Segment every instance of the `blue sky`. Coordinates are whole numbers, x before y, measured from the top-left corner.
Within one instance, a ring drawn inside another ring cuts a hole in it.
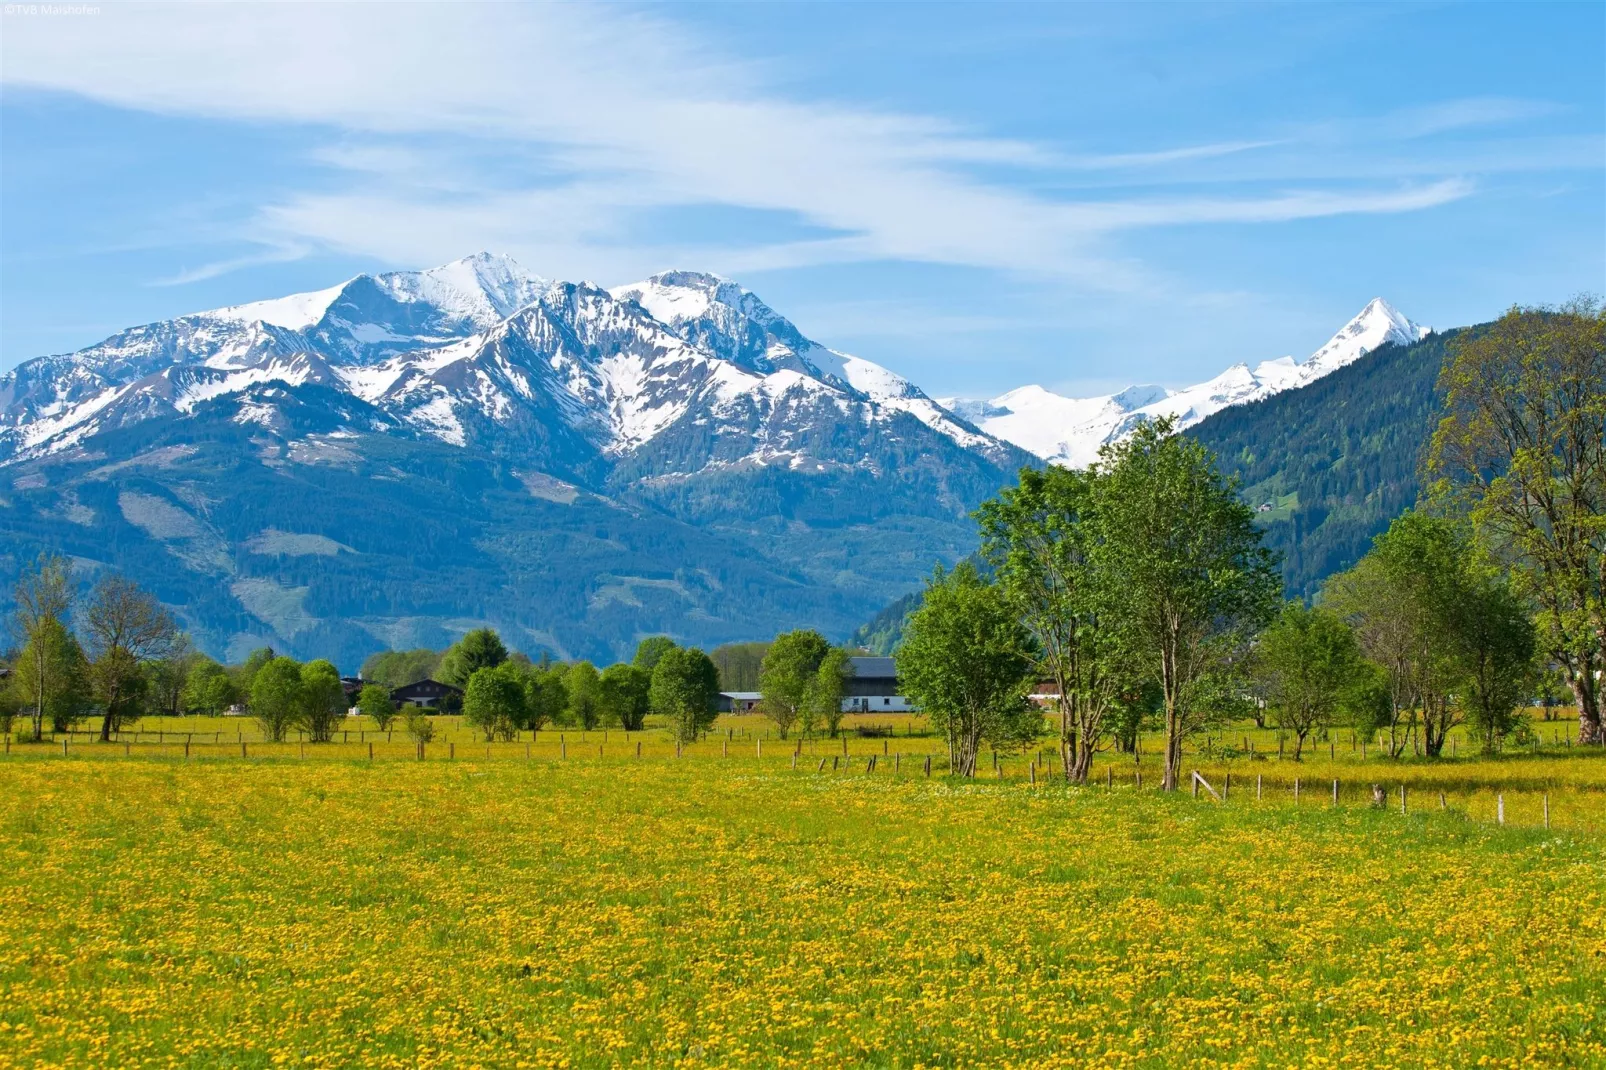
[[[1237,361],[1309,353],[1371,297],[1384,296],[1417,321],[1444,327],[1490,318],[1507,306],[1606,291],[1606,4],[1386,6],[1030,5],[260,5],[94,8],[86,15],[5,14],[0,38],[0,366],[89,344],[122,327],[201,309],[330,285],[360,271],[431,266],[481,249],[512,254],[537,274],[617,285],[672,266],[712,270],[741,280],[818,340],[887,364],[937,394],[990,395],[1029,382],[1090,394],[1141,381],[1183,386]]]

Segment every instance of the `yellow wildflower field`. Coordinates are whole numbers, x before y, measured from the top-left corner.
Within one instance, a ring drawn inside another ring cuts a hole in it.
[[[1019,775],[960,784],[904,766],[832,770],[711,740],[684,758],[570,751],[566,760],[506,743],[489,761],[464,742],[452,761],[13,757],[0,766],[0,987],[0,1066],[341,1066],[868,1065],[1329,1066],[1606,1065],[1606,845],[1594,833],[1497,826],[1451,811],[1256,804],[1236,786],[1228,805],[1131,789],[1072,788]]]

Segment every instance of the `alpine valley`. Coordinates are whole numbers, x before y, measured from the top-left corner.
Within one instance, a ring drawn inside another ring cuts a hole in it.
[[[1311,359],[1240,366],[1187,392],[1138,387],[1107,398],[1074,400],[1032,386],[986,401],[936,401],[888,368],[820,346],[740,285],[703,273],[671,272],[615,289],[535,278],[509,259],[482,254],[426,271],[361,276],[328,290],[206,312],[129,329],[78,353],[34,358],[0,378],[0,581],[8,582],[42,549],[67,553],[88,573],[112,567],[127,573],[173,607],[202,649],[232,659],[261,644],[352,665],[377,648],[443,645],[468,628],[488,623],[526,652],[604,659],[626,656],[641,636],[662,632],[703,646],[810,625],[838,637],[975,545],[969,511],[1027,463],[1085,463],[1138,420],[1169,411],[1191,424],[1214,410],[1305,386],[1386,342],[1413,342],[1425,332],[1377,300]]]

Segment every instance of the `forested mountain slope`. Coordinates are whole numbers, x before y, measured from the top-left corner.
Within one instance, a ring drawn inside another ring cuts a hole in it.
[[[1268,504],[1273,508],[1261,514],[1268,545],[1281,554],[1288,596],[1311,596],[1327,576],[1351,566],[1392,518],[1415,502],[1420,488],[1419,466],[1441,403],[1435,386],[1448,344],[1460,331],[1447,331],[1410,345],[1388,345],[1302,388],[1221,411],[1186,432],[1216,453],[1222,471],[1240,480],[1245,500],[1258,508]]]

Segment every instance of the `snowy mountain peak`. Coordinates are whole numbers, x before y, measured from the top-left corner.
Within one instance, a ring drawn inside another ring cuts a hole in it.
[[[1125,438],[1140,422],[1166,416],[1174,417],[1180,429],[1192,426],[1219,410],[1308,384],[1388,343],[1411,344],[1426,336],[1431,330],[1413,323],[1382,298],[1376,298],[1303,363],[1286,356],[1263,361],[1254,367],[1240,361],[1204,383],[1174,391],[1152,386],[1134,386],[1113,395],[1088,398],[1067,398],[1037,386],[1022,387],[990,399],[943,399],[942,404],[994,435],[1055,463],[1082,468],[1096,460],[1100,446]]]
[[[1384,344],[1411,344],[1431,334],[1431,328],[1421,326],[1408,319],[1384,299],[1379,297],[1369,302],[1361,312],[1342,328],[1321,348],[1305,361],[1302,367],[1317,372],[1307,376],[1307,381],[1327,372],[1346,365]]]
[[[71,448],[93,436],[152,418],[192,418],[221,404],[244,405],[265,428],[275,405],[297,403],[293,391],[308,385],[351,400],[387,430],[564,463],[682,466],[709,463],[804,463],[815,452],[877,435],[943,444],[1013,467],[1021,461],[1018,451],[953,417],[908,381],[881,366],[822,347],[740,285],[714,275],[676,270],[611,292],[588,283],[549,282],[526,272],[512,258],[481,253],[423,271],[361,275],[326,290],[222,309],[127,330],[81,352],[29,361],[0,378],[0,465]],[[848,433],[819,431],[841,424]],[[683,447],[663,444],[680,435]]]

